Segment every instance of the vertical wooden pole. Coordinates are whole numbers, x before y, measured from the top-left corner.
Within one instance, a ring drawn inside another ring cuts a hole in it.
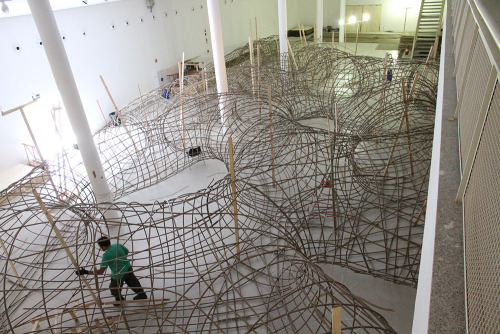
[[[302,26],[302,33],[304,37],[304,40],[306,47],[308,44],[306,37],[304,26],[303,24]]]
[[[259,116],[259,120],[261,117],[262,109],[262,105],[260,100],[261,92],[261,63],[260,56],[261,58],[260,46],[260,42],[257,46],[257,61],[258,67],[257,65],[258,73],[258,90]]]
[[[255,39],[256,41],[260,40],[258,38],[258,30],[257,21],[257,17],[255,17]]]
[[[357,28],[356,37],[355,52],[355,57],[357,54],[358,44],[359,30],[360,26],[360,22],[357,22]]]
[[[332,49],[336,48],[335,47],[335,40],[334,42],[335,36],[335,31],[332,30]],[[333,50],[332,51],[333,53]]]
[[[379,108],[378,119],[378,123],[377,134],[380,134],[381,129],[382,115],[382,110],[385,92],[386,80],[387,73],[388,53],[386,53],[385,56],[384,62],[384,66],[382,78],[382,89],[380,99]],[[378,143],[378,138],[377,136],[376,143],[377,145]]]
[[[338,225],[336,217],[336,207],[334,191],[335,187],[334,178],[335,178],[334,174],[333,153],[335,149],[332,142],[330,124],[330,120],[328,114],[327,116],[328,127],[329,145],[329,150],[328,150],[330,162],[330,168],[331,172],[330,179],[330,183],[332,191],[332,210],[334,225],[335,232],[337,233],[337,227]]]
[[[316,18],[316,14],[314,17],[314,26],[313,28],[314,34],[313,38],[314,36],[314,44],[317,44],[317,38],[316,23],[317,25]]]
[[[185,136],[186,138],[185,131],[184,111],[183,104],[183,98],[184,78],[184,53],[183,51],[182,58],[182,63],[179,63],[179,75],[180,83],[179,81],[180,91],[181,111],[182,134],[183,146],[185,152],[186,149],[186,143]]]
[[[402,89],[404,108],[404,116],[406,120],[405,124],[406,124],[407,137],[408,147],[410,158],[410,166],[411,174],[413,177],[414,173],[414,168],[412,151],[411,144],[410,128],[408,110],[408,101],[406,97],[406,87],[404,78],[401,78]]]
[[[239,234],[238,216],[237,209],[237,198],[236,193],[235,176],[234,163],[233,148],[232,137],[229,137],[228,141],[229,151],[230,163],[231,181],[233,204],[233,215],[235,226],[236,252],[237,250],[237,260],[240,261],[240,257]]]
[[[297,17],[298,24],[299,34],[300,39],[301,43],[302,44],[304,45],[303,37],[302,32],[300,21],[301,20]]]
[[[72,252],[71,252],[58,228],[50,215],[47,210],[44,204],[37,191],[34,188],[32,191],[43,213],[49,222],[61,245],[64,249],[68,257],[72,263],[75,270],[79,270],[79,266],[76,260],[73,256]],[[99,298],[97,298],[92,289],[89,283],[85,277],[80,276],[81,280],[83,281],[90,293],[95,303],[101,308],[101,303]]]
[[[402,78],[403,99],[404,105],[403,113],[401,119],[396,136],[395,140],[392,147],[384,173],[383,179],[385,180],[389,169],[390,164],[392,160],[395,149],[403,124],[406,121],[407,138],[408,142],[408,147],[410,155],[410,165],[412,177],[414,175],[413,162],[411,147],[411,142],[409,130],[409,122],[407,112],[407,105],[405,91],[404,78]]]
[[[25,107],[34,103],[38,100],[36,99],[32,101],[31,101],[16,108],[11,109],[5,112],[1,112],[1,115],[4,116],[19,110],[22,116],[29,133],[33,142],[35,146],[35,148],[39,156],[42,161],[45,161],[31,128],[26,116],[24,112],[24,107]],[[58,199],[62,200],[62,199],[59,193],[53,180],[49,170],[47,170],[49,176],[49,180],[55,192]]]
[[[250,61],[251,80],[252,84],[252,96],[255,96],[255,88],[254,69],[253,49],[253,45],[251,36],[250,34],[248,41],[249,40]]]
[[[205,91],[206,92],[208,93],[208,81],[206,75],[206,71],[204,67],[202,70],[202,80],[204,81]]]
[[[38,154],[43,162],[44,161],[45,161],[34,135],[28,121],[23,109],[22,107],[19,109],[30,135]]]
[[[339,306],[332,308],[332,334],[341,334],[341,307]]]
[[[141,106],[141,110],[144,111],[144,106],[142,94],[139,83],[138,85],[138,89],[140,96]],[[160,171],[159,170],[154,159],[155,158],[151,158],[151,162],[152,161],[154,166],[156,170],[156,171]],[[146,125],[147,127],[149,132],[151,133],[151,131],[152,131],[150,126],[149,121],[146,120]]]
[[[390,164],[392,160],[395,149],[403,124],[405,120],[405,116],[404,112],[403,112],[398,129],[395,140],[394,141],[387,163],[384,173],[383,177],[384,181],[386,177],[387,176]]]
[[[293,52],[292,48],[288,39],[288,38],[287,36],[286,40],[288,47],[294,63],[295,68],[298,72],[298,66]]]
[[[408,101],[411,101],[413,93],[415,89],[416,85],[419,75],[419,73],[417,72],[414,78],[410,92],[410,93],[408,97]]]
[[[19,275],[13,263],[9,258],[9,254],[7,249],[5,245],[1,239],[0,240],[0,245],[2,248],[8,261],[8,262],[16,277],[19,285],[22,287],[24,287],[24,285],[23,285]]]
[[[414,226],[416,226],[424,212],[427,204],[427,200],[426,200],[423,205],[415,221]]]
[[[115,102],[106,84],[102,75],[100,75],[100,78],[111,101],[119,118],[121,122],[122,127],[123,126],[132,142],[134,147],[137,154],[137,155],[141,155],[129,131]]]
[[[275,170],[274,165],[274,157],[275,159],[273,140],[273,134],[272,113],[272,92],[271,85],[268,85],[268,104],[269,108],[270,124],[270,135],[271,155],[271,165],[272,171],[271,169],[272,175],[273,185],[276,186]]]

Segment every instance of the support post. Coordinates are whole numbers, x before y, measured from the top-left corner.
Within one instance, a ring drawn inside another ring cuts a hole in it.
[[[258,43],[257,48],[257,61],[258,67],[257,65],[258,81],[258,91],[259,115],[259,119],[261,118],[262,108],[261,99],[260,101],[261,93],[261,62],[260,57],[261,59],[260,43]]]
[[[270,135],[271,155],[271,170],[272,174],[273,186],[276,186],[275,170],[274,163],[275,156],[274,151],[273,138],[273,134],[272,113],[272,90],[271,85],[268,85],[268,104],[269,108],[270,126]]]
[[[413,177],[414,173],[413,155],[412,152],[411,143],[410,128],[408,110],[408,100],[406,94],[406,87],[404,78],[401,78],[402,89],[404,108],[404,115],[406,120],[405,124],[407,135],[408,151],[409,149],[410,165],[411,174]]]
[[[287,51],[287,44],[286,40],[287,34],[287,15],[286,0],[278,0],[278,4],[279,26],[279,36],[280,52],[281,58],[280,56],[282,70],[286,72],[286,65],[284,59],[286,59]]]
[[[287,44],[291,55],[294,63],[295,68],[298,72],[298,67],[293,51],[288,39],[289,38],[286,38]]]
[[[53,74],[59,91],[61,95],[70,122],[76,138],[79,149],[95,196],[98,203],[109,202],[113,200],[96,147],[95,146],[85,113],[71,69],[62,41],[49,0],[27,0],[43,44]]]
[[[358,43],[359,33],[360,23],[358,20],[357,25],[356,37],[355,52],[355,57],[357,54]]]
[[[341,334],[341,307],[339,306],[332,308],[332,334]]]
[[[236,252],[237,250],[237,260],[240,261],[240,257],[239,234],[238,216],[237,209],[237,198],[236,193],[235,176],[234,163],[233,148],[232,137],[229,137],[228,141],[229,155],[230,161],[231,183],[232,190],[233,206],[233,214],[235,226]]]
[[[316,16],[314,16],[313,31],[314,35],[313,33],[313,44],[317,44],[317,30],[316,32],[317,28],[317,21]]]
[[[215,74],[216,76],[217,90],[219,94],[225,94],[228,92],[228,86],[223,43],[221,21],[218,0],[207,0],[207,6],[208,12],[213,53]],[[220,95],[219,98],[219,107],[223,134],[225,134],[227,130],[226,117],[225,112],[226,96]]]
[[[345,41],[345,18],[346,4],[346,0],[340,0],[340,16],[339,21],[340,19],[339,30],[339,43],[344,43]]]
[[[300,40],[303,45],[305,45],[304,40],[303,42],[302,27],[300,22],[300,18],[298,16],[297,18],[298,24],[299,34]]]
[[[46,160],[44,159],[40,149],[33,133],[30,125],[24,112],[24,107],[28,106],[37,101],[37,99],[33,100],[16,108],[11,109],[5,112],[1,112],[2,116],[5,116],[16,111],[20,111],[21,114],[23,118],[25,124],[32,140],[38,154],[43,163]],[[48,168],[47,167],[47,171],[49,174],[49,179],[52,186],[55,192],[57,197],[61,200],[62,200]]]
[[[417,226],[418,222],[420,221],[421,217],[425,211],[426,206],[427,204],[427,200],[426,200],[423,205],[413,225],[416,226]]]
[[[183,100],[184,80],[184,67],[185,67],[184,63],[185,63],[184,53],[183,51],[182,58],[182,63],[178,63],[179,69],[179,82],[180,92],[181,112],[181,117],[183,148],[185,152],[186,150],[186,141],[185,136],[186,138],[185,126],[184,115]]]
[[[50,224],[60,243],[73,265],[75,270],[79,270],[79,266],[71,251],[69,249],[63,237],[51,216],[48,212],[44,204],[37,191],[34,188],[32,191],[43,213],[47,219]],[[100,299],[96,297],[94,293],[92,288],[86,278],[80,276],[81,280],[82,280],[89,291],[95,303],[100,307],[101,305]]]
[[[125,123],[124,119],[123,119],[118,107],[117,106],[106,84],[102,75],[100,75],[100,78],[107,93],[112,103],[119,118],[121,123],[120,123],[124,128],[132,143],[135,149],[137,155],[140,156],[140,152],[137,147],[133,138],[128,128]]]
[[[323,42],[323,0],[316,0],[316,27],[317,29],[316,36],[318,44]]]
[[[388,57],[388,53],[386,53],[385,56],[384,62],[384,66],[382,78],[382,90],[380,98],[379,108],[378,117],[378,121],[377,134],[379,135],[381,130],[382,114],[382,110],[385,93],[386,82],[387,70]],[[378,138],[377,136],[376,143],[377,145],[378,143]]]
[[[252,36],[251,38],[252,33],[250,28],[249,42],[250,60],[250,67],[252,87],[252,96],[255,97],[255,84],[254,63],[253,45]]]
[[[18,283],[21,287],[24,287],[24,285],[23,285],[19,275],[13,263],[10,259],[9,257],[10,255],[5,245],[1,239],[0,240],[0,245],[4,252],[10,266],[13,271],[15,276],[16,276]]]
[[[257,21],[257,17],[255,17],[255,39],[258,43],[259,40],[258,35],[258,28]]]

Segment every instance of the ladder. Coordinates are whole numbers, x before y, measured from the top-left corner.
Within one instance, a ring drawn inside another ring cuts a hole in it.
[[[411,58],[427,57],[431,47],[435,42],[436,38],[440,32],[445,1],[443,0],[422,0],[415,36],[413,43]]]

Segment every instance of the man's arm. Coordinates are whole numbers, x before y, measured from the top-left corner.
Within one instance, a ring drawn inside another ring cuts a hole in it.
[[[92,275],[96,274],[97,275],[101,275],[106,271],[106,267],[99,267],[98,269],[94,268],[94,270],[90,270],[89,269],[88,274]]]

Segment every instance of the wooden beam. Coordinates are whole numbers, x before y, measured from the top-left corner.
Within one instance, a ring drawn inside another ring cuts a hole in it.
[[[382,115],[382,110],[385,93],[385,89],[387,78],[386,80],[387,73],[388,53],[386,53],[385,56],[384,62],[384,66],[382,78],[382,89],[380,99],[378,117],[378,123],[377,134],[380,134],[381,129]],[[376,139],[376,144],[378,144],[378,136]]]
[[[332,334],[341,334],[341,307],[339,306],[332,308]]]
[[[420,220],[420,219],[424,212],[427,204],[427,200],[426,200],[423,205],[415,221],[414,226],[417,226],[417,224]]]
[[[254,72],[253,45],[251,34],[248,39],[249,40],[249,44],[250,62],[250,67],[252,87],[252,96],[255,96],[255,80],[254,76],[255,76]]]
[[[120,124],[123,126],[132,142],[136,152],[139,157],[140,153],[132,137],[118,108],[106,84],[102,75],[100,75],[100,78],[107,93],[111,101],[120,120]]]
[[[102,305],[109,305],[120,304],[125,305],[134,304],[153,303],[164,303],[170,300],[170,298],[160,298],[158,299],[148,299],[132,300],[112,301],[110,301],[102,302]]]
[[[15,275],[17,279],[18,283],[21,287],[24,287],[24,285],[23,285],[19,275],[13,263],[10,259],[9,257],[9,253],[3,241],[0,238],[0,245],[4,252],[9,264]]]
[[[179,81],[180,91],[181,111],[182,132],[183,146],[185,152],[186,150],[186,139],[184,114],[183,101],[184,80],[184,59],[185,55],[183,51],[182,58],[182,64],[180,64],[179,74],[179,78],[180,82]]]
[[[292,49],[291,45],[288,39],[288,37],[286,37],[287,44],[294,63],[295,69],[298,70],[298,66],[295,58],[294,53]]]
[[[402,89],[404,108],[404,114],[406,121],[405,123],[407,135],[408,148],[410,157],[410,164],[411,174],[413,177],[414,173],[413,155],[412,152],[411,143],[410,128],[408,110],[408,101],[406,97],[406,87],[404,78],[401,78]]]
[[[234,158],[233,153],[233,148],[232,137],[229,137],[228,142],[229,153],[230,161],[231,183],[232,190],[233,204],[233,214],[235,226],[236,249],[237,251],[237,260],[240,261],[239,233],[238,217],[237,208],[237,198],[235,180]]]
[[[255,40],[257,41],[259,40],[258,35],[258,30],[257,21],[257,17],[255,17]]]
[[[5,112],[1,112],[1,115],[4,116],[5,116],[9,114],[22,109],[36,102],[37,102],[38,99],[35,99],[31,101],[15,108],[13,108]]]
[[[73,265],[75,270],[79,270],[79,265],[73,255],[66,243],[63,237],[51,216],[48,212],[42,200],[37,191],[34,188],[32,191],[43,213],[47,219],[50,224],[60,243]],[[92,288],[89,283],[85,277],[80,276],[81,281],[82,280],[89,291],[95,303],[99,306],[101,305],[99,300],[94,293]]]
[[[257,80],[258,90],[258,94],[259,112],[259,119],[261,118],[262,108],[261,99],[260,101],[261,93],[261,59],[260,42],[257,46],[257,65],[258,63],[257,70],[258,76]]]
[[[271,155],[271,162],[273,186],[276,186],[275,170],[274,165],[274,157],[275,159],[273,140],[273,134],[272,113],[272,90],[271,85],[268,85],[268,104],[269,108],[270,126],[270,135]]]

